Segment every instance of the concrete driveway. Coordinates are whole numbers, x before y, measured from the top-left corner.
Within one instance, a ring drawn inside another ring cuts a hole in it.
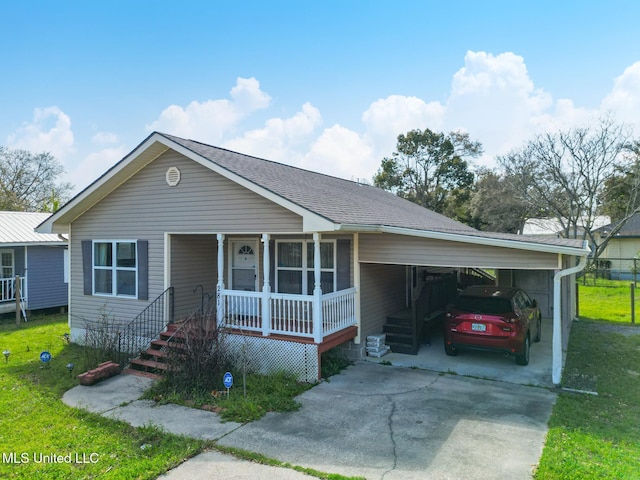
[[[338,375],[306,392],[298,398],[303,407],[296,413],[269,413],[262,419],[239,428],[219,439],[219,444],[260,453],[285,462],[343,475],[364,476],[369,479],[529,479],[541,453],[551,410],[556,396],[546,389],[413,369],[359,362]]]
[[[547,429],[547,424],[556,395],[544,388],[403,367],[381,365],[369,362],[358,362],[337,375],[300,395],[297,400],[303,405],[298,412],[268,414],[260,420],[244,425],[232,422],[222,423],[215,413],[174,405],[158,405],[150,400],[137,400],[153,381],[129,375],[119,375],[90,387],[77,386],[65,393],[63,400],[66,404],[125,421],[135,426],[154,424],[169,432],[215,441],[221,445],[240,448],[293,464],[326,472],[377,479],[529,479],[541,453]],[[215,452],[207,452],[187,461],[161,478],[171,480],[281,478],[300,479],[309,477],[293,470],[259,465]]]

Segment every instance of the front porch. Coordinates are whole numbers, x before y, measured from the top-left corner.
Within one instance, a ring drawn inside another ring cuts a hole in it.
[[[320,345],[328,337],[343,330],[356,325],[355,307],[356,289],[353,287],[348,289],[321,295],[301,295],[263,292],[252,292],[232,290],[219,290],[217,318],[219,326],[230,328],[241,333],[257,333],[263,336],[278,335],[311,340]]]
[[[15,312],[17,306],[15,292],[16,294],[16,278],[0,278],[0,314]],[[20,281],[21,287],[20,291],[21,307],[25,320],[26,318],[26,312],[24,311],[26,303],[26,297],[22,288],[25,282],[23,277]]]
[[[275,294],[229,290],[222,290],[214,306],[212,297],[198,307],[186,318],[173,322],[173,287],[170,287],[125,328],[117,332],[119,349],[122,354],[121,364],[130,363],[127,372],[158,378],[167,370],[167,348],[184,341],[186,331],[196,332],[196,337],[216,329],[224,330],[227,348],[234,357],[243,359],[253,370],[265,374],[286,370],[300,380],[313,383],[320,379],[321,369],[321,354],[356,337],[358,330],[355,320],[355,307],[356,289],[352,288],[321,296],[319,304],[314,296]],[[224,313],[221,318],[215,308]],[[141,356],[132,359],[131,353]]]

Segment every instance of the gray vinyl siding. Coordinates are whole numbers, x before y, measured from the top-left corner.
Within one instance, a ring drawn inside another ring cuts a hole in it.
[[[215,296],[217,277],[217,240],[215,235],[171,235],[171,284],[174,288],[174,304],[176,321],[186,317],[195,309],[200,306],[204,295]]]
[[[360,292],[361,304],[361,328],[360,333],[363,340],[369,335],[382,332],[382,328],[386,320],[386,316],[406,309],[406,267],[402,265],[390,265],[362,263],[360,269],[361,279]]]
[[[360,234],[360,261],[365,262],[411,265],[454,267],[501,268],[522,269],[554,269],[558,267],[558,254],[529,251],[457,242],[388,234]]]
[[[101,309],[117,322],[128,322],[139,313],[164,290],[164,233],[253,233],[302,232],[302,218],[173,151],[168,151],[132,177],[73,222],[71,226],[71,297],[70,314],[73,327],[84,328],[83,318],[95,319]],[[149,301],[115,297],[84,295],[81,241],[98,239],[107,240],[148,240]],[[172,166],[179,168],[182,181],[175,187],[169,187],[165,180],[166,170]],[[214,270],[212,277],[218,279]]]
[[[31,310],[64,306],[68,304],[68,284],[64,282],[64,251],[67,247],[28,246],[27,257],[28,267],[27,271],[28,287],[28,301],[27,308]]]

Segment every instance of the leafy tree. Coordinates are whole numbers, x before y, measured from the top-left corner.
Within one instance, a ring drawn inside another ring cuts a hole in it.
[[[413,130],[398,136],[396,150],[391,156],[383,159],[380,167],[373,180],[375,185],[439,213],[446,214],[456,219],[466,220],[466,202],[468,202],[474,178],[466,159],[475,158],[483,152],[480,142],[471,141],[468,134],[463,132],[439,133],[426,129],[422,130]]]
[[[636,213],[640,206],[640,141],[636,141],[628,146],[628,151],[625,155],[625,162],[618,166],[616,166],[614,175],[605,181],[604,191],[602,197],[602,205],[603,213],[611,217],[613,221],[618,221]]]
[[[473,226],[481,230],[508,233],[517,233],[522,230],[525,221],[532,213],[528,205],[518,196],[518,192],[513,189],[513,184],[508,177],[492,170],[482,169],[477,172],[477,180],[470,201],[469,209],[473,222]]]
[[[628,148],[630,135],[626,126],[615,122],[612,117],[601,117],[597,124],[558,132],[538,135],[523,147],[497,159],[521,199],[529,209],[537,210],[548,216],[556,218],[561,223],[564,237],[589,239],[596,248],[595,257],[600,254],[606,243],[599,244],[592,229],[597,216],[602,210],[600,202],[605,184],[612,177],[623,162],[623,154]]]
[[[15,211],[54,211],[59,204],[67,199],[73,187],[70,183],[60,182],[56,179],[65,171],[62,164],[49,153],[34,154],[25,150],[16,150],[0,147],[0,209]]]

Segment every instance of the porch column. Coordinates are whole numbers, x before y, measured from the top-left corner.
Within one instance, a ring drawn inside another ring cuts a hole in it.
[[[263,336],[267,336],[270,334],[271,320],[270,295],[271,291],[270,280],[270,258],[269,243],[270,235],[265,233],[266,234],[262,234],[263,252],[263,278],[262,301],[261,316],[262,314],[262,330]]]
[[[218,278],[216,288],[216,307],[217,325],[220,326],[224,323],[224,300],[222,296],[222,292],[225,288],[224,281],[224,241],[225,237],[224,234],[217,234],[217,270]]]
[[[314,289],[313,294],[314,298],[313,303],[313,325],[314,341],[321,344],[323,337],[322,298],[321,281],[321,274],[320,233],[316,232],[313,234],[314,246]]]

